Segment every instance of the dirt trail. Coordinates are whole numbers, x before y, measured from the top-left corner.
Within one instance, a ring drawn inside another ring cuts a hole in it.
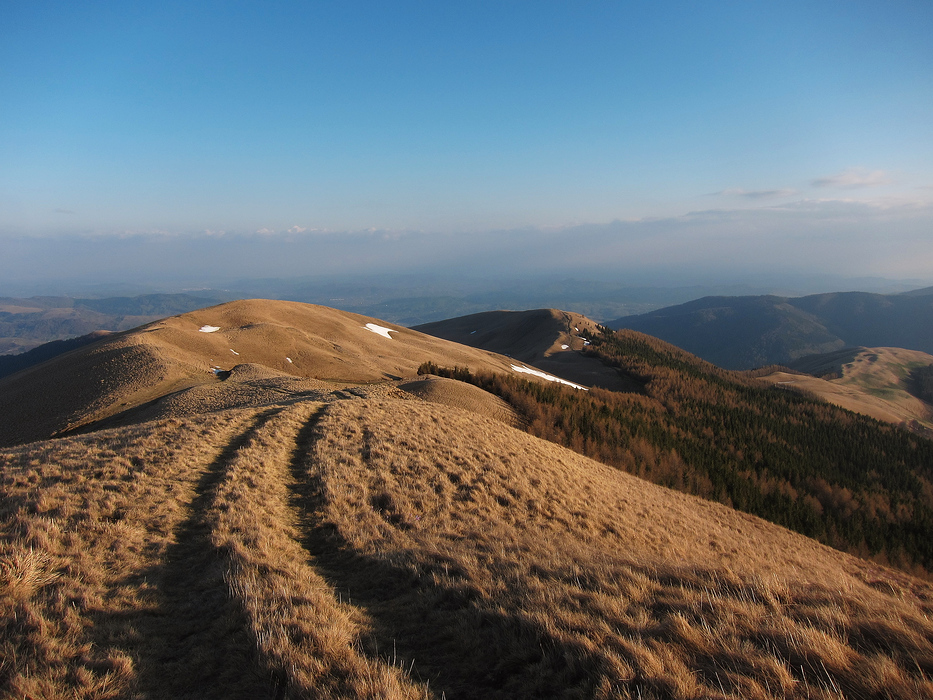
[[[932,593],[929,584],[838,552],[742,513],[649,484],[479,415],[416,399],[393,386],[354,387],[274,405],[162,421],[0,451],[5,500],[0,501],[0,603],[4,604],[0,697],[99,698],[290,697],[411,699],[429,697],[745,697],[933,697]],[[46,557],[28,570],[11,566],[34,547]]]
[[[148,573],[157,590],[157,606],[150,615],[133,618],[131,623],[138,636],[138,645],[133,651],[137,690],[149,698],[178,698],[191,697],[242,698],[271,697],[273,689],[270,679],[260,676],[255,648],[247,632],[247,620],[241,609],[229,596],[223,563],[212,543],[212,527],[208,516],[216,503],[217,491],[239,452],[281,409],[269,409],[255,414],[233,433],[214,460],[204,468],[194,489],[194,497],[185,509],[185,517],[174,530],[174,541],[157,568]]]
[[[342,602],[314,565],[314,553],[301,545],[307,541],[304,533],[315,527],[314,514],[300,508],[304,486],[298,486],[314,436],[321,403],[306,402],[286,409],[254,434],[248,444],[238,450],[219,486],[211,514],[213,544],[223,555],[230,593],[245,614],[249,633],[261,658],[264,674],[274,680],[280,694],[336,698],[416,698],[424,695],[399,669],[376,658],[369,658],[360,652],[360,636],[368,627],[356,608]]]

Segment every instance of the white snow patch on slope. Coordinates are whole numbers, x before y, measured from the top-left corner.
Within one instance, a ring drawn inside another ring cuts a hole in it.
[[[286,361],[291,364],[293,363],[293,360],[289,357],[286,356]]]
[[[579,385],[535,369],[527,368],[529,367],[515,365],[511,365],[513,371],[520,373],[525,373],[540,377],[548,381],[557,382],[580,390],[589,391],[586,387]]]
[[[565,350],[569,348],[569,346],[565,344],[562,344],[561,347],[561,349]]]
[[[391,339],[390,332],[399,332],[395,329],[391,329],[372,323],[367,323],[364,327],[365,329],[389,339]]]
[[[235,355],[239,356],[239,353],[232,349],[229,351]]]
[[[219,327],[209,325],[205,325],[199,328],[199,332],[208,333],[213,333],[222,329]]]

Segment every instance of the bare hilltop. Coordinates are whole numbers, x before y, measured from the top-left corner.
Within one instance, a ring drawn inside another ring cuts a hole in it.
[[[650,395],[630,392],[640,374],[604,370],[585,345],[601,329],[585,319],[548,311],[531,317],[493,352],[323,306],[253,300],[188,313],[110,336],[0,381],[2,499],[0,503],[0,697],[9,698],[577,698],[933,698],[933,587],[926,579],[835,549],[735,508],[664,487],[531,434],[521,407],[472,383],[428,373],[426,367],[456,368],[461,376],[504,376],[568,396],[615,396],[614,389],[586,378],[617,379],[631,404],[648,405]],[[495,316],[462,320],[460,334],[489,333]]]

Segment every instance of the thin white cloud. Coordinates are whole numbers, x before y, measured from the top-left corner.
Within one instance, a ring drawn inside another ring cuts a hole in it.
[[[835,187],[851,189],[877,186],[890,182],[891,178],[887,172],[880,170],[871,171],[865,168],[853,167],[845,170],[835,175],[814,179],[811,184],[815,187]]]
[[[299,233],[303,233],[308,230],[306,227],[301,227],[297,225],[294,225],[288,229],[287,228],[287,232],[293,234]]]
[[[797,190],[788,188],[764,190],[746,190],[742,188],[729,188],[712,194],[723,196],[743,197],[750,199],[760,199],[775,198],[791,196],[798,194]]]
[[[276,232],[274,230],[267,227],[263,227],[263,228],[256,230],[255,233],[259,235],[272,235]]]

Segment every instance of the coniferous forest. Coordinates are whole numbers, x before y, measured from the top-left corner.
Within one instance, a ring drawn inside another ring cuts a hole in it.
[[[933,403],[933,365],[917,368],[912,371],[908,379],[908,387],[918,398],[929,403]]]
[[[501,374],[474,375],[464,368],[442,368],[427,362],[420,371],[470,382],[503,398],[516,410],[527,431],[647,480],[729,505],[797,531],[843,551],[889,564],[928,578],[933,570],[933,442],[900,429],[787,390],[764,385],[750,374],[724,371],[655,338],[631,331],[601,328],[583,351],[621,372],[636,389],[625,394],[597,388],[581,391],[554,383],[543,384]]]

